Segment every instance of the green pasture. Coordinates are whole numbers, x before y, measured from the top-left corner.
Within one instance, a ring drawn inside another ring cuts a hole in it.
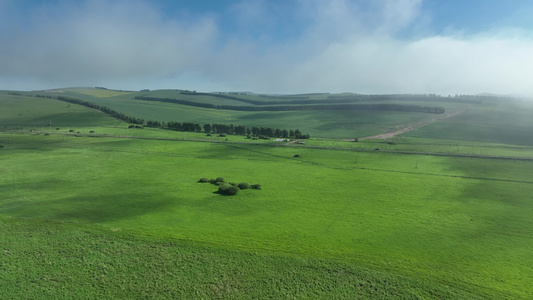
[[[26,132],[31,129],[45,133],[66,134],[71,130],[75,133],[88,134],[92,131],[97,135],[114,135],[140,137],[218,141],[265,143],[274,143],[272,139],[268,141],[260,140],[249,140],[241,136],[229,136],[221,138],[215,136],[207,137],[204,133],[178,132],[152,128],[138,129],[128,129],[128,123],[111,118],[100,112],[77,105],[65,103],[54,99],[16,96],[12,95],[0,95],[0,128],[9,129],[22,129],[21,132]],[[473,135],[471,129],[459,130],[446,136],[440,136],[435,133],[427,135],[436,138],[397,137],[386,140],[373,140],[354,142],[328,138],[315,138],[305,142],[309,146],[336,148],[350,148],[357,150],[401,151],[465,155],[524,157],[530,157],[531,146],[523,145],[503,144],[501,139],[511,139],[518,144],[528,143],[527,138],[533,130],[532,122],[528,118],[528,106],[511,107],[503,106],[498,108],[499,113],[491,119],[478,116],[490,109],[495,112],[494,107],[483,108],[480,112],[469,111],[461,119],[479,122],[505,122],[500,131],[511,130],[515,132],[520,129],[523,134],[513,139],[513,135],[495,134],[494,130],[485,130],[485,135],[493,135],[491,140],[499,140],[499,144],[495,143],[477,142],[479,136]],[[335,120],[335,114],[345,114],[346,118],[356,112],[329,111],[303,112],[293,118],[290,112],[275,112],[255,113],[235,112],[235,116],[225,111],[207,110],[212,113],[213,122],[227,123],[248,124],[234,119],[238,114],[241,120],[246,117],[252,120],[265,120],[260,126],[276,126],[287,120],[286,124],[291,128],[299,128],[305,132],[310,131],[298,126],[307,122],[311,118],[315,118],[316,123],[331,123],[321,128],[323,132],[342,134],[350,126],[359,126],[360,130],[355,131],[361,135],[347,137],[347,139],[396,130],[401,127],[394,122],[405,124],[415,120],[411,113],[396,112],[359,114],[353,121],[360,124],[347,124],[343,127],[339,120]],[[406,135],[416,136],[442,126],[462,126],[466,128],[473,128],[475,124],[452,123],[458,116],[451,119],[426,126]],[[204,110],[199,108],[184,108],[183,114],[195,120],[195,112]],[[466,133],[472,140],[462,140],[457,137]],[[512,111],[517,111],[518,117],[513,118]],[[98,89],[88,89],[89,91],[107,91]],[[456,138],[451,140],[444,139],[448,136]],[[475,115],[478,119],[470,119],[471,115]],[[511,126],[513,122],[519,124]]]
[[[134,100],[127,97],[109,99],[95,98],[88,101],[107,106],[123,113],[148,120],[172,121],[204,123],[220,123],[240,125],[277,128],[284,129],[298,129],[305,133],[309,133],[313,137],[346,138],[369,136],[380,134],[395,130],[404,125],[433,117],[435,115],[424,113],[405,112],[349,111],[336,110],[326,111],[294,111],[272,112],[249,112],[209,109],[169,103]]]
[[[533,246],[533,183],[532,106],[525,103],[484,102],[453,118],[432,123],[407,134],[386,140],[362,140],[354,143],[350,139],[397,130],[404,125],[432,117],[429,113],[318,111],[287,112],[235,112],[211,110],[164,103],[133,100],[134,93],[97,89],[64,89],[56,95],[71,96],[104,105],[124,113],[147,119],[237,124],[297,129],[315,136],[303,145],[267,140],[251,140],[241,136],[209,137],[203,133],[181,132],[150,128],[128,129],[128,124],[87,108],[52,99],[0,94],[0,229],[0,281],[6,285],[0,291],[0,298],[129,298],[133,297],[216,298],[437,298],[463,299],[470,298],[533,298],[533,258],[530,250]],[[217,186],[197,182],[200,177],[215,178],[221,176],[232,182],[261,183],[263,190],[242,190],[237,196],[216,195]],[[455,103],[453,109],[460,109],[464,105]]]
[[[313,137],[338,138],[349,138],[371,136],[396,130],[405,125],[434,117],[434,114],[410,112],[382,111],[330,110],[313,111],[251,112],[209,109],[170,103],[136,100],[134,99],[136,95],[148,95],[156,97],[180,98],[186,100],[221,105],[247,105],[238,101],[214,97],[182,95],[177,91],[171,90],[164,90],[132,93],[120,92],[116,95],[107,97],[93,96],[90,89],[66,89],[61,93],[50,93],[46,95],[59,95],[73,97],[96,103],[126,114],[147,120],[171,121],[203,123],[232,123],[238,125],[279,128],[284,129],[300,129],[303,133],[308,133]],[[446,111],[452,112],[465,107],[465,104],[436,102],[431,101],[423,102],[419,101],[407,102],[402,102],[407,104],[433,106],[437,105],[445,107]],[[262,97],[255,95],[231,95],[261,101],[282,101],[282,99],[274,99]],[[93,89],[97,93],[104,93],[110,90]],[[311,98],[325,98],[327,95],[318,95]],[[372,103],[390,103],[377,101]]]
[[[102,298],[125,299],[140,298],[207,299],[224,298],[239,299],[262,298],[341,298],[358,299],[381,298],[450,298],[473,299],[474,295],[422,280],[418,281],[388,273],[372,271],[339,261],[299,257],[275,253],[222,249],[170,238],[162,239],[149,239],[140,237],[131,232],[114,228],[106,230],[98,227],[64,223],[31,221],[0,217],[0,242],[3,250],[0,254],[0,279],[2,283],[0,297],[4,299],[77,298]]]
[[[487,298],[531,298],[533,294],[530,283],[533,279],[531,254],[533,226],[531,217],[533,184],[530,176],[533,162],[423,155],[405,155],[386,153],[220,143],[79,137],[55,135],[1,134],[0,139],[0,177],[4,196],[0,202],[0,216],[7,218],[66,222],[111,230],[122,230],[151,239],[173,239],[204,244],[214,249],[284,253],[298,258],[333,259],[340,263],[400,276]],[[201,177],[214,178],[224,176],[228,181],[258,183],[263,186],[263,190],[243,190],[234,198],[215,194],[216,186],[196,182]]]
[[[530,159],[533,147],[525,145],[515,145],[477,142],[473,141],[449,140],[441,139],[419,138],[400,136],[388,139],[364,140],[359,140],[357,143],[352,140],[325,139],[317,138],[313,138],[305,141],[306,145],[311,147],[332,148],[350,149],[354,151],[374,151],[389,152],[407,154],[411,153],[441,155],[483,157],[519,158]]]

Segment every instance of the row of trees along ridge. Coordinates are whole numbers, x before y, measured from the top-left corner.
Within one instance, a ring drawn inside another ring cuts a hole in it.
[[[208,123],[203,125],[191,122],[180,122],[172,121],[166,122],[151,120],[146,121],[141,118],[132,117],[114,110],[110,108],[87,101],[75,98],[62,96],[53,97],[53,96],[36,95],[36,97],[51,98],[70,103],[80,105],[101,111],[109,115],[133,124],[143,125],[150,127],[189,132],[202,132],[202,130],[207,133],[238,135],[244,135],[260,137],[275,137],[286,138],[307,139],[311,137],[308,133],[304,134],[299,129],[291,130],[266,127],[249,127],[244,125],[224,124],[212,124]]]

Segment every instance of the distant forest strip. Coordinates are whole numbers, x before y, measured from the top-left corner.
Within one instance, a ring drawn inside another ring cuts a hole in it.
[[[250,127],[242,125],[226,124],[213,124],[207,123],[202,125],[192,122],[178,122],[174,121],[164,122],[152,120],[145,121],[145,119],[129,116],[107,107],[93,103],[89,101],[79,99],[70,97],[60,96],[55,97],[47,95],[35,95],[35,97],[55,99],[69,103],[81,105],[93,109],[98,110],[113,117],[123,120],[129,123],[136,124],[139,126],[130,125],[130,127],[142,128],[143,126],[166,129],[178,131],[199,132],[213,133],[223,136],[227,134],[236,135],[245,135],[250,138],[259,139],[267,139],[273,137],[285,138],[306,139],[311,138],[308,133],[304,134],[299,129],[291,130],[266,127]],[[28,96],[22,94],[19,96]]]
[[[308,104],[319,103],[325,100],[307,100],[310,98],[307,96],[292,96],[282,97],[272,96],[260,95],[260,97],[280,99],[298,99],[300,100],[278,101],[261,101],[246,99],[229,95],[217,93],[201,93],[185,91],[181,91],[180,94],[191,96],[207,96],[221,98],[230,100],[239,101],[245,103],[256,105],[272,105],[295,104]],[[326,103],[331,103],[329,102],[323,102]]]
[[[419,112],[428,113],[443,114],[446,110],[442,107],[434,107],[414,105],[390,104],[332,104],[318,105],[314,104],[306,105],[292,105],[270,106],[242,106],[220,105],[216,105],[208,103],[202,103],[189,101],[180,99],[148,97],[142,96],[136,96],[135,100],[151,101],[171,103],[206,108],[239,111],[295,111],[318,110],[361,110],[384,111],[398,111]],[[221,95],[217,96],[225,96],[224,98],[230,97],[232,96]],[[212,96],[214,94],[204,94]],[[204,93],[196,93],[200,95]]]
[[[482,100],[493,99],[488,97],[481,96],[459,95],[454,96],[442,97],[438,95],[432,94],[392,94],[374,95],[352,94],[353,95],[347,94],[349,95],[328,95],[327,99],[330,101],[368,101],[421,101],[444,102],[460,103],[477,104],[481,104]]]
[[[272,99],[287,99],[283,101],[260,101],[240,98],[235,96],[217,93],[200,93],[188,91],[181,91],[181,94],[191,96],[208,96],[222,98],[257,105],[277,105],[300,104],[321,104],[344,103],[357,103],[369,101],[421,101],[444,102],[480,104],[482,99],[494,99],[489,97],[481,96],[457,95],[453,97],[443,97],[433,94],[406,94],[374,95],[354,94],[328,95],[326,99],[317,99],[315,100],[309,99],[309,96],[301,95],[285,95],[281,96],[257,95],[260,97]],[[306,94],[310,95],[314,94]]]

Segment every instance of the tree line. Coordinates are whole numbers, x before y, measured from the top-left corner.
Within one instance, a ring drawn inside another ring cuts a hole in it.
[[[290,105],[268,106],[244,106],[218,105],[207,103],[194,102],[180,99],[168,98],[162,98],[139,96],[135,96],[136,100],[163,102],[179,104],[198,107],[224,110],[245,111],[295,111],[318,110],[361,110],[384,111],[401,111],[418,112],[442,114],[446,110],[442,107],[434,107],[414,105],[393,104],[389,103],[383,104],[329,104],[320,105],[316,104],[304,105]],[[215,94],[199,93],[194,94],[202,94],[211,96]],[[220,95],[216,95],[227,98],[232,96]],[[301,100],[304,101],[312,101],[310,100]]]
[[[75,98],[62,96],[52,97],[54,96],[35,95],[35,97],[48,98],[55,99],[69,103],[81,105],[89,108],[98,110],[109,115],[133,124],[143,125],[149,127],[189,132],[201,132],[219,134],[239,135],[262,138],[269,138],[273,137],[286,138],[307,139],[311,137],[308,133],[304,134],[299,129],[293,130],[282,129],[267,127],[249,127],[244,125],[226,124],[213,124],[207,123],[203,125],[192,122],[181,122],[173,121],[165,122],[154,120],[145,121],[144,119],[130,116],[124,114],[105,106],[100,105],[87,101]]]
[[[355,94],[347,94],[343,95],[330,95],[326,98],[331,101],[361,102],[364,101],[425,101],[446,102],[463,103],[476,104],[480,104],[483,97],[471,96],[466,97],[466,95],[462,96],[456,96],[452,98],[451,96],[445,97],[435,94],[377,94],[373,95]]]
[[[181,91],[181,94],[195,96],[208,96],[229,99],[255,105],[276,105],[305,104],[329,104],[356,103],[368,101],[429,101],[448,102],[463,103],[480,104],[481,102],[480,98],[487,98],[483,96],[456,95],[453,99],[451,96],[445,97],[435,94],[377,94],[373,95],[359,94],[338,94],[328,95],[326,99],[319,99],[311,100],[308,95],[318,95],[316,94],[294,95],[257,95],[260,97],[271,99],[287,99],[283,101],[261,101],[241,98],[218,93],[200,93],[185,91]]]
[[[147,127],[161,128],[178,131],[191,132],[204,132],[208,134],[225,135],[238,135],[261,138],[282,138],[305,139],[311,138],[308,133],[304,133],[298,129],[291,130],[268,127],[259,127],[255,126],[251,127],[243,125],[206,123],[207,124],[202,125],[198,123],[190,122],[178,122],[172,121],[166,122],[154,121],[150,120],[145,123]]]
[[[248,99],[220,94],[209,93],[183,92],[183,90],[180,94],[195,96],[208,96],[222,98],[255,105],[285,105],[298,104],[302,105],[317,104],[342,104],[357,103],[367,101],[393,100],[434,101],[437,96],[439,102],[465,102],[464,99],[455,99],[455,101],[448,98],[443,98],[434,94],[422,95],[415,94],[383,95],[365,95],[359,94],[337,95],[328,95],[327,99],[318,99],[312,100],[307,96],[290,95],[288,96],[278,96],[258,95],[261,97],[275,99],[290,99],[292,100],[276,101],[261,101]],[[197,102],[184,101],[190,103],[184,105],[192,105]],[[385,111],[390,109],[381,109]],[[345,107],[341,107],[341,109],[345,109]],[[360,107],[359,108],[364,109],[364,107]],[[472,102],[471,100],[466,102]]]

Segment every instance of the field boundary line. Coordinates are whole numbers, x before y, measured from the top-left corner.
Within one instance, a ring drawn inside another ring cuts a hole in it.
[[[428,173],[424,173],[408,171],[392,170],[383,169],[379,169],[360,167],[354,167],[353,169],[361,170],[365,170],[381,172],[401,173],[417,175],[432,176],[446,177],[459,178],[467,179],[484,180],[504,182],[519,183],[529,184],[533,184],[533,181],[528,181],[508,179],[489,178],[485,177],[464,176],[462,175],[439,174]]]
[[[35,131],[31,134],[43,134],[60,135],[80,137],[107,138],[138,139],[152,140],[171,141],[204,142],[222,144],[258,145],[260,146],[275,147],[287,147],[304,148],[330,150],[335,150],[359,152],[376,153],[404,154],[409,155],[425,155],[432,156],[455,157],[489,159],[513,160],[520,161],[533,161],[533,157],[498,156],[471,154],[443,153],[433,152],[423,152],[399,150],[381,150],[358,148],[317,146],[294,144],[280,144],[258,143],[233,141],[211,140],[195,138],[191,139],[181,138],[172,138],[140,136],[109,135],[95,134],[62,133],[55,132]],[[28,134],[11,131],[10,133],[21,134]],[[8,132],[4,131],[0,130],[0,132]]]

